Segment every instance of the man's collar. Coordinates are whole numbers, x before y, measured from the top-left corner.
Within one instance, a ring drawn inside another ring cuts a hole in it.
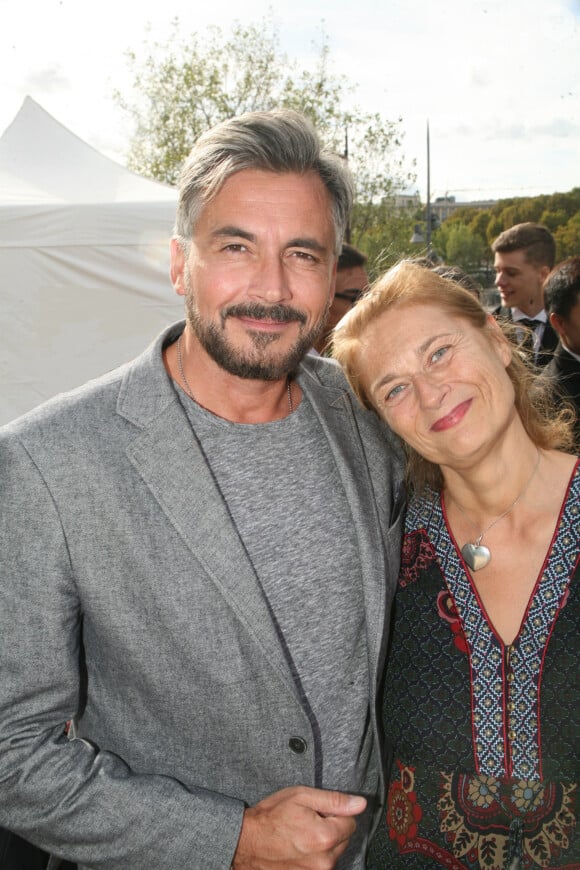
[[[571,356],[578,362],[580,363],[580,355],[575,353],[568,348],[560,338],[560,342],[564,351]]]
[[[548,321],[547,314],[545,309],[541,309],[537,314],[531,317],[516,307],[511,308],[512,315],[512,319],[514,323],[524,319],[527,320],[533,320],[545,323],[549,322]]]

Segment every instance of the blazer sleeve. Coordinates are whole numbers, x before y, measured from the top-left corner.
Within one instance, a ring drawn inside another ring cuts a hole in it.
[[[135,773],[122,759],[81,739],[65,737],[65,724],[76,715],[82,696],[80,657],[82,630],[82,617],[65,536],[54,499],[38,468],[17,438],[2,436],[0,445],[0,824],[56,855],[79,863],[82,867],[112,870],[195,868],[210,870],[229,869],[238,840],[244,809],[243,802],[205,790],[187,788],[175,778]]]

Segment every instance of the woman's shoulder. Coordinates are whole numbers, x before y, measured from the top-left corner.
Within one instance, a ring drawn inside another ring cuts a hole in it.
[[[580,499],[580,458],[574,455],[554,450],[545,452],[545,458],[539,479],[536,483],[536,489],[542,493],[542,498],[553,498],[556,506],[560,505],[570,495]]]

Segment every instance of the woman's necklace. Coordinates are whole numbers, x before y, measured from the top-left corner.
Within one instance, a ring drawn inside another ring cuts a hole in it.
[[[491,559],[491,553],[488,547],[481,545],[481,541],[486,533],[501,520],[511,512],[530,486],[538,468],[541,455],[539,449],[537,458],[531,474],[524,486],[516,498],[505,511],[480,532],[474,543],[468,542],[461,547],[461,553],[465,562],[472,571],[477,571],[487,566]],[[474,528],[478,528],[475,524],[459,505],[455,500],[455,505],[460,512],[471,524]]]

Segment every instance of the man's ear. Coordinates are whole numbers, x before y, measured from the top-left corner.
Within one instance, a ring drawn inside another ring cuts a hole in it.
[[[170,277],[176,293],[179,295],[185,295],[186,291],[184,274],[186,258],[182,244],[178,239],[172,238],[170,246]]]
[[[542,285],[543,285],[551,271],[550,267],[546,265],[543,265],[539,267],[539,274]]]
[[[556,313],[552,312],[549,316],[550,323],[561,338],[565,332],[565,323],[562,317]]]

